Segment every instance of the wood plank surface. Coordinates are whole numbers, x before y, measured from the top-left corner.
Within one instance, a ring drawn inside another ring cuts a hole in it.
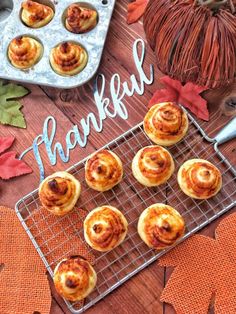
[[[68,90],[63,90],[46,87],[28,86],[32,93],[23,100],[24,107],[23,111],[27,121],[27,130],[22,130],[5,126],[0,126],[0,135],[6,135],[11,134],[17,136],[13,147],[16,151],[21,152],[31,145],[35,136],[41,133],[44,120],[48,115],[52,115],[57,120],[57,131],[55,140],[60,141],[65,148],[65,136],[74,124],[80,126],[81,119],[86,117],[89,112],[93,112],[98,116],[93,97],[93,79],[84,86]],[[156,314],[169,314],[174,312],[170,306],[164,305],[158,300],[163,288],[171,272],[160,267],[155,263],[134,277],[86,312],[86,313],[107,314],[113,313],[120,314],[130,313],[139,314],[151,313]],[[141,22],[130,26],[125,23],[127,0],[119,0],[116,5],[111,23],[99,72],[105,75],[106,85],[104,96],[110,98],[109,82],[115,73],[119,74],[122,82],[129,81],[131,74],[137,74],[132,54],[132,48],[134,41],[138,38],[146,39]],[[113,119],[108,118],[104,121],[103,130],[100,134],[92,130],[85,148],[77,147],[71,154],[69,164],[63,164],[59,159],[55,168],[49,163],[45,149],[40,150],[45,164],[46,175],[56,170],[64,169],[77,162],[96,149],[102,146],[142,120],[145,113],[148,101],[155,90],[160,86],[158,79],[161,75],[155,66],[154,84],[145,87],[144,95],[135,94],[132,98],[126,96],[123,100],[129,115],[127,121],[117,117]],[[32,154],[27,154],[25,160],[33,169],[33,174],[4,182],[0,181],[0,193],[1,204],[14,208],[15,203],[19,198],[37,187],[39,182],[39,171]],[[204,92],[210,104],[211,119],[209,123],[200,123],[210,136],[214,136],[228,121],[229,117],[223,115],[221,107],[222,98],[236,88],[235,86],[226,89]],[[50,278],[49,279],[52,291],[52,299],[51,314],[69,313],[64,303],[56,293]],[[236,140],[222,146],[223,153],[236,165]],[[146,44],[146,51],[144,67],[145,72],[149,73],[149,64],[155,64],[155,58],[150,48]],[[219,222],[221,218],[201,231],[205,234],[213,236],[215,227]]]

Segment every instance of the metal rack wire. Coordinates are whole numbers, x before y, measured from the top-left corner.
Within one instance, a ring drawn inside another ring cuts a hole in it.
[[[144,209],[154,203],[160,202],[169,204],[178,210],[184,218],[186,223],[186,234],[179,242],[185,239],[236,205],[236,170],[219,150],[213,139],[209,138],[189,113],[190,124],[188,134],[180,143],[169,148],[176,165],[175,173],[165,185],[153,188],[144,187],[134,179],[131,169],[131,162],[135,154],[139,149],[152,143],[143,131],[142,122],[102,148],[109,149],[118,154],[124,164],[124,180],[113,189],[104,193],[93,191],[86,185],[84,177],[84,167],[86,158],[68,169],[82,184],[82,193],[75,210],[63,217],[57,218],[41,207],[38,195],[38,190],[33,191],[21,199],[16,205],[16,213],[52,277],[56,264],[64,257],[77,254],[81,255],[93,262],[98,278],[97,286],[93,293],[87,297],[83,303],[79,302],[72,303],[65,301],[69,309],[74,313],[82,313],[134,275],[164,254],[171,248],[158,252],[147,247],[140,238],[137,232],[137,223],[139,216]],[[110,204],[120,209],[126,217],[129,223],[128,233],[126,238],[122,244],[110,252],[104,253],[96,252],[87,246],[83,237],[83,221],[88,211],[105,204]],[[219,168],[222,174],[223,186],[220,192],[213,198],[206,200],[195,200],[184,195],[178,186],[176,176],[179,166],[185,161],[192,158],[201,158],[209,160]]]

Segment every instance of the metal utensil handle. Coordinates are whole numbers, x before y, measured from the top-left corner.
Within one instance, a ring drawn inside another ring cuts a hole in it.
[[[217,143],[217,144],[221,144],[226,142],[234,138],[236,138],[236,117],[234,117],[214,138]]]

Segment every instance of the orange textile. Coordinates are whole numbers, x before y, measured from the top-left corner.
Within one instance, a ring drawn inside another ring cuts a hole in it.
[[[173,272],[168,282],[161,295],[161,301],[169,303],[175,308],[177,314],[206,314],[213,299],[215,314],[236,314],[236,239],[235,235],[236,231],[236,212],[225,218],[217,227],[215,233],[215,239],[200,235],[195,235],[185,241],[166,255],[161,258],[159,262],[160,266],[171,266],[175,267]]]
[[[14,314],[18,313],[31,314],[35,312],[39,312],[42,314],[47,314],[50,312],[51,302],[51,294],[45,267],[38,254],[28,237],[14,211],[4,207],[0,207],[0,314]]]
[[[69,213],[61,217],[56,216],[48,211],[43,207],[39,207],[32,212],[25,220],[25,221],[33,236],[47,260],[53,270],[62,259],[72,256],[81,256],[94,265],[95,257],[87,245],[81,239],[81,233],[83,233],[83,219],[87,216],[87,211],[80,208],[76,208]]]

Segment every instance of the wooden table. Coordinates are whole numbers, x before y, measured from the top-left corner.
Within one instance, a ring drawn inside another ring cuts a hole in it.
[[[41,133],[44,120],[49,114],[57,119],[57,130],[56,139],[65,144],[65,135],[71,128],[73,124],[80,125],[81,118],[86,117],[89,112],[97,112],[93,99],[93,80],[81,87],[69,90],[62,90],[46,87],[28,86],[32,93],[23,100],[24,107],[23,111],[27,121],[27,131],[10,127],[0,126],[0,135],[15,135],[17,139],[13,148],[20,153],[30,146],[36,135]],[[94,307],[88,310],[87,313],[114,313],[118,314],[131,313],[139,314],[150,313],[172,313],[173,311],[170,306],[164,305],[158,300],[167,279],[169,272],[154,263],[107,297]],[[117,2],[108,36],[99,72],[104,74],[106,78],[106,86],[104,96],[110,98],[109,83],[113,73],[119,73],[122,82],[129,81],[130,74],[137,74],[132,55],[132,47],[136,38],[145,38],[141,22],[129,27],[125,21],[127,1],[121,0]],[[86,148],[76,148],[71,154],[70,162],[64,165],[59,159],[56,167],[51,166],[44,151],[42,154],[47,174],[59,169],[64,169],[76,162],[114,138],[142,120],[146,111],[146,106],[151,96],[158,86],[158,79],[161,75],[155,67],[155,79],[153,84],[145,87],[144,95],[140,96],[135,93],[133,97],[125,97],[123,101],[129,113],[129,120],[124,120],[119,117],[105,120],[102,133],[91,132]],[[39,182],[39,172],[32,155],[28,154],[25,159],[34,171],[31,175],[25,176],[5,182],[0,182],[1,204],[14,208],[15,203],[19,198],[37,187]],[[218,91],[207,92],[206,96],[209,101],[211,116],[210,123],[201,123],[209,135],[213,135],[230,119],[223,115],[219,107],[221,101],[224,95],[236,86]],[[56,294],[52,287],[52,303],[51,314],[68,313],[64,304]],[[236,141],[232,141],[223,147],[224,152],[232,162],[236,166]],[[149,64],[155,64],[155,60],[151,49],[147,47],[144,68],[148,74]],[[219,219],[203,230],[204,234],[213,235],[213,231]]]

